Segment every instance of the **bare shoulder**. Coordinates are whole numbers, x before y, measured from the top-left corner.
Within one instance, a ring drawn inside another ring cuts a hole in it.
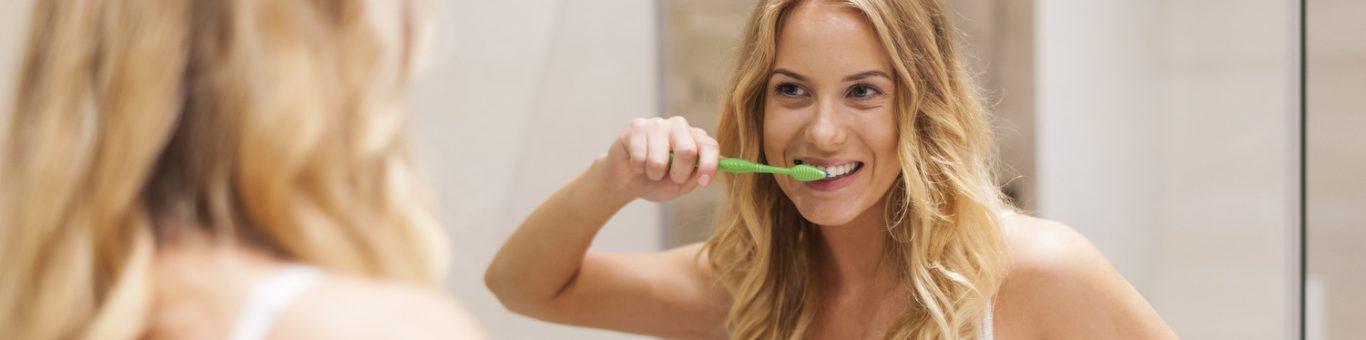
[[[1110,266],[1103,256],[1090,242],[1087,238],[1069,226],[1058,222],[1020,214],[1005,217],[1004,224],[1008,257],[1010,261],[1010,275],[1017,278],[1032,278],[1036,279],[1097,275],[1097,269]]]
[[[1006,278],[997,297],[998,333],[1008,338],[1117,338],[1175,338],[1173,334],[1149,304],[1085,236],[1065,224],[1023,215],[1012,215],[1004,219],[1005,237],[1009,262]]]
[[[437,288],[408,283],[376,280],[328,273],[288,304],[270,327],[271,337],[278,339],[347,338],[372,339],[482,338],[474,320],[449,297]],[[184,245],[160,248],[153,264],[154,293],[152,311],[146,327],[147,339],[220,338],[237,328],[245,303],[259,283],[281,273],[291,265],[246,248],[197,245]]]
[[[272,334],[275,339],[323,338],[336,339],[370,339],[374,338],[397,339],[483,339],[484,335],[472,316],[453,299],[437,288],[402,282],[333,276],[320,283],[285,310]]]

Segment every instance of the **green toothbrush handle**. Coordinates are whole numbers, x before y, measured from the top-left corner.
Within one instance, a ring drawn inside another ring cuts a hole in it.
[[[717,165],[719,170],[739,174],[764,173],[788,175],[800,181],[810,181],[824,179],[828,176],[825,171],[808,165],[798,165],[792,168],[779,167],[756,163],[738,158],[720,158]],[[670,160],[672,162],[673,155],[671,153]]]
[[[717,169],[733,173],[740,174],[758,173],[780,171],[785,169],[758,164],[738,158],[727,158],[723,157],[718,159]],[[671,153],[670,162],[672,163],[674,157]]]
[[[787,174],[791,173],[789,169],[754,163],[740,158],[721,158],[718,162],[718,168],[733,173],[741,174],[754,173],[764,173]]]

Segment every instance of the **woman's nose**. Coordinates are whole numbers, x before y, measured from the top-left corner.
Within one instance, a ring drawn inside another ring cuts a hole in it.
[[[809,124],[805,132],[806,141],[819,149],[823,151],[837,151],[844,142],[846,137],[846,133],[838,115],[838,105],[829,101],[824,101],[818,106],[818,110]]]

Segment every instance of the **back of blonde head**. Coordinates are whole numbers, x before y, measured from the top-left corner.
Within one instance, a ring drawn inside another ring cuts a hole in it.
[[[976,98],[974,85],[959,63],[947,9],[937,0],[852,0],[840,2],[863,14],[889,54],[898,86],[895,94],[901,175],[887,197],[887,263],[895,264],[910,306],[885,336],[894,339],[960,339],[977,337],[988,300],[993,296],[1003,277],[1004,247],[997,213],[1006,208],[991,174],[993,154],[992,136],[987,119]],[[730,176],[727,181],[728,203],[720,216],[719,231],[705,244],[711,263],[733,300],[726,324],[734,339],[802,339],[819,309],[819,272],[813,265],[819,253],[817,227],[804,219],[770,176]],[[762,128],[765,87],[776,57],[778,33],[786,15],[803,0],[761,0],[750,17],[718,131],[722,154],[763,161]]]
[[[15,339],[89,338],[122,339],[140,337],[149,304],[151,262],[158,246],[176,242],[178,234],[208,235],[215,243],[256,248],[284,259],[311,263],[333,271],[435,284],[440,281],[445,256],[441,236],[411,168],[403,132],[405,86],[415,43],[422,29],[418,5],[409,1],[351,0],[280,1],[266,0],[40,0],[35,3],[28,42],[0,166],[0,300],[0,329]]]

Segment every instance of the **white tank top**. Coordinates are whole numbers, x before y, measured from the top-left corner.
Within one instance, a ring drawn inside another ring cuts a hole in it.
[[[313,267],[302,265],[289,266],[274,275],[254,284],[233,327],[230,331],[228,340],[261,340],[266,339],[282,311],[301,295],[318,282],[322,275],[320,271]]]

